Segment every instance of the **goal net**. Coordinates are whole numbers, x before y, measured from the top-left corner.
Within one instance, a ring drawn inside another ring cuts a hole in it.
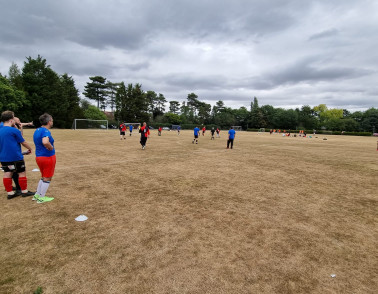
[[[240,126],[232,126],[235,131],[242,131],[242,127]]]
[[[171,128],[172,130],[176,130],[181,126],[179,125],[172,125]]]
[[[139,123],[129,123],[125,122],[124,124],[126,125],[129,130],[131,125],[133,128],[133,130],[138,130],[140,128],[141,124]]]
[[[265,132],[265,128],[261,128],[257,131],[260,133],[264,133]]]
[[[101,120],[81,119],[74,119],[72,126],[72,129],[76,130],[79,129],[99,129],[108,130],[108,120]]]

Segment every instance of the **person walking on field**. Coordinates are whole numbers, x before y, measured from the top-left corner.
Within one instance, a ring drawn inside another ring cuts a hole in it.
[[[51,134],[50,130],[53,125],[53,119],[51,115],[46,113],[38,117],[42,126],[34,131],[33,139],[36,149],[36,161],[41,173],[42,178],[40,180],[38,184],[37,190],[32,200],[36,200],[38,204],[41,203],[48,202],[54,200],[54,198],[45,196],[55,171],[56,160],[54,144],[54,140]]]
[[[133,127],[130,123],[129,127],[130,137],[132,135]]]
[[[34,192],[28,191],[27,186],[27,181],[25,165],[23,154],[30,154],[32,150],[31,146],[25,141],[20,132],[15,126],[16,122],[13,111],[4,111],[1,115],[1,121],[3,122],[3,126],[0,130],[0,159],[3,171],[4,171],[3,180],[4,187],[7,192],[7,198],[10,199],[20,195],[13,190],[12,183],[12,177],[14,173],[18,173],[18,180],[21,190],[22,197],[26,197],[34,195]],[[21,145],[28,149],[26,152],[21,152]]]
[[[220,131],[218,127],[216,130],[217,136],[217,138],[220,138]]]
[[[230,126],[230,130],[228,132],[228,139],[227,144],[227,148],[228,150],[230,145],[231,145],[231,149],[233,149],[233,144],[235,136],[235,131],[232,126],[231,128]]]
[[[202,129],[202,134],[204,137],[204,135],[206,131],[206,128],[205,125]]]
[[[144,122],[142,127],[140,128],[139,132],[141,133],[141,137],[140,142],[142,146],[143,151],[144,150],[146,145],[147,139],[149,137],[150,133],[149,129],[146,124],[146,122]]]
[[[125,123],[123,123],[119,126],[120,134],[120,140],[125,139],[126,139],[125,134],[127,128]]]
[[[211,132],[211,140],[214,140],[215,139],[214,136],[215,131],[214,127],[212,127]]]
[[[194,130],[194,138],[192,142],[194,144],[195,141],[197,145],[198,143],[198,138],[200,130],[198,127],[195,127]]]

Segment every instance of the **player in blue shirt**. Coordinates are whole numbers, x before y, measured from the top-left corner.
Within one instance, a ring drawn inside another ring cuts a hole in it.
[[[230,126],[230,130],[228,132],[228,138],[227,145],[227,149],[229,149],[229,145],[231,144],[231,149],[233,149],[233,144],[235,136],[235,131],[232,126],[231,128]]]
[[[198,144],[198,138],[200,130],[198,127],[195,127],[194,130],[194,140],[192,141],[193,145],[196,140],[196,144]]]
[[[53,119],[51,115],[45,113],[39,117],[40,122],[42,126],[35,131],[33,137],[34,143],[36,147],[36,161],[41,173],[42,178],[39,181],[36,193],[33,198],[33,200],[37,200],[37,203],[42,203],[51,201],[55,198],[45,196],[48,189],[55,170],[56,160],[54,144],[54,140],[51,134],[50,130],[53,125]]]
[[[180,135],[180,133],[181,127],[179,125],[177,128],[178,135]]]
[[[15,196],[17,196],[21,195],[21,189],[19,185],[18,178],[19,178],[18,173],[13,173],[12,178],[15,184],[15,187],[12,188],[12,190],[15,190]],[[0,122],[0,130],[4,125],[4,123],[2,122]]]
[[[4,172],[3,179],[3,183],[8,195],[7,196],[9,200],[19,195],[13,191],[12,182],[12,177],[14,173],[18,173],[19,177],[18,181],[21,189],[21,195],[25,197],[34,195],[34,192],[28,191],[27,186],[27,181],[24,158],[23,159],[23,154],[27,154],[31,153],[31,147],[24,139],[20,131],[16,127],[16,120],[12,111],[4,111],[1,115],[1,120],[4,126],[0,128],[0,161]],[[21,145],[28,149],[25,153],[21,153]]]
[[[130,123],[129,127],[130,137],[132,135],[133,127]]]
[[[17,196],[22,195],[21,188],[18,181],[19,177],[18,173],[14,172],[12,176],[13,181],[15,185],[15,187],[13,187],[13,190],[15,190],[15,196]],[[14,117],[15,123],[14,127],[20,130],[22,136],[23,134],[23,126],[33,126],[33,122],[25,123],[21,123],[20,119],[16,117]],[[4,126],[4,122],[0,122],[0,128]],[[28,152],[27,154],[29,154]]]

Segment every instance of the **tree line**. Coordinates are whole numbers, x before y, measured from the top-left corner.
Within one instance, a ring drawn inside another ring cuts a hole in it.
[[[90,77],[82,94],[88,99],[81,99],[74,80],[66,73],[61,75],[57,73],[47,64],[46,59],[39,56],[34,59],[29,56],[25,61],[22,70],[13,62],[9,69],[8,76],[0,74],[0,111],[11,110],[23,121],[36,121],[40,114],[47,112],[54,117],[54,126],[62,128],[71,128],[74,118],[103,119],[109,119],[104,112],[109,108],[114,115],[112,123],[117,124],[121,121],[132,122],[141,122],[145,121],[151,124],[200,125],[212,125],[222,128],[227,128],[232,125],[248,129],[270,128],[292,130],[298,129],[317,130],[324,129],[332,131],[365,132],[378,132],[378,109],[372,108],[365,111],[351,112],[345,109],[329,109],[324,103],[314,107],[307,105],[294,109],[285,109],[267,105],[260,106],[257,97],[252,98],[249,109],[245,107],[235,109],[226,106],[222,100],[217,101],[214,106],[203,101],[194,93],[189,93],[184,101],[173,100],[169,101],[161,94],[151,90],[144,91],[141,84],[127,84],[123,82],[112,82],[101,76]],[[95,105],[90,104],[90,100],[94,101]]]

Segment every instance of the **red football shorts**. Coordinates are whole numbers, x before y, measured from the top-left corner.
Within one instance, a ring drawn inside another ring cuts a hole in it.
[[[56,163],[56,156],[54,155],[50,157],[36,157],[36,161],[39,168],[43,177],[45,178],[49,178],[53,177]]]

